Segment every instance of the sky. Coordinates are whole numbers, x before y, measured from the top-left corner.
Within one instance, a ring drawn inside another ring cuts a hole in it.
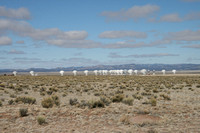
[[[53,68],[60,67],[83,66],[108,65],[131,64],[176,64],[185,63],[200,64],[200,0],[37,0],[0,0],[0,69],[15,69],[38,68]]]

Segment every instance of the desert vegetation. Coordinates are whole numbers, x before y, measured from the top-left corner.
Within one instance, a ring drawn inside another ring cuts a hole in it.
[[[18,76],[0,76],[0,130],[4,132],[11,132],[15,131],[20,132],[34,131],[39,132],[47,131],[58,132],[85,132],[87,131],[92,132],[199,132],[200,119],[200,76],[186,75],[177,76],[173,75],[167,76],[97,76],[92,75],[86,76],[31,76]]]

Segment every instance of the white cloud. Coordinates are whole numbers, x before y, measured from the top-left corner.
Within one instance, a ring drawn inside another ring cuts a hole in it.
[[[0,31],[5,32],[11,31],[16,34],[20,36],[27,37],[29,37],[35,40],[44,40],[52,38],[56,38],[68,40],[78,40],[85,39],[88,35],[89,34],[85,31],[68,31],[64,32],[58,29],[59,28],[42,29],[44,30],[38,29],[33,28],[30,24],[24,21],[20,21],[4,19],[0,19]]]
[[[160,9],[160,7],[156,5],[145,5],[143,6],[134,6],[126,10],[123,9],[119,11],[105,11],[101,13],[101,15],[106,17],[107,20],[127,20],[131,19],[136,20],[141,18],[145,18],[151,16]]]
[[[160,18],[160,21],[165,22],[181,22],[182,20],[177,13],[172,13],[174,14],[169,14],[165,15]]]
[[[168,34],[165,38],[170,40],[183,41],[200,41],[200,30],[195,31],[189,30],[183,30],[185,31],[173,32],[168,33]]]
[[[147,36],[148,35],[144,32],[130,31],[106,31],[102,33],[98,36],[101,38],[107,38],[111,39],[120,38],[128,38],[126,37],[131,38],[146,38]]]
[[[13,49],[7,52],[9,54],[25,54],[25,52],[23,51]]]
[[[108,57],[113,58],[157,58],[171,56],[180,56],[177,54],[173,54],[165,53],[151,54],[142,54],[138,55],[138,54],[127,55],[123,56],[125,55],[120,55],[116,53],[110,53]]]
[[[96,47],[97,43],[94,42],[89,40],[85,40],[85,39],[88,35],[89,34],[85,31],[64,31],[64,32],[56,28],[46,29],[34,29],[31,25],[24,21],[20,21],[4,19],[0,19],[0,32],[3,33],[11,32],[19,36],[25,37],[29,37],[33,39],[34,40],[44,41],[52,45],[60,46],[65,47],[74,47],[72,48],[80,47],[87,48],[87,47],[91,48]]]
[[[12,39],[6,36],[1,36],[0,39],[0,46],[3,45],[11,45],[12,43]]]
[[[102,48],[116,49],[123,48],[136,48],[147,47],[151,47],[161,45],[168,44],[172,42],[169,40],[155,40],[157,41],[148,42],[150,43],[141,42],[131,43],[126,41],[122,42],[124,41],[114,43],[106,44],[102,45]]]
[[[9,18],[20,19],[30,19],[30,12],[25,8],[13,9],[9,9],[2,6],[0,6],[0,16]]]
[[[91,40],[74,40],[58,39],[50,39],[46,41],[48,42],[46,43],[53,45],[61,47],[70,48],[99,48],[101,47],[101,43],[95,42]]]

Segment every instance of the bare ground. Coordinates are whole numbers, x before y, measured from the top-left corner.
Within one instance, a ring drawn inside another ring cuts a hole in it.
[[[14,77],[0,77],[1,87],[0,96],[3,105],[0,108],[0,132],[32,132],[36,133],[45,132],[51,133],[60,132],[108,132],[108,133],[112,132],[117,133],[122,132],[133,133],[137,132],[142,133],[150,132],[149,133],[159,132],[164,133],[192,133],[190,132],[196,133],[200,132],[200,88],[197,87],[200,83],[200,78],[198,75],[192,76],[185,76],[143,76],[128,76],[120,76],[100,76],[97,78],[93,76],[83,77],[67,77],[50,76],[32,77],[28,76]],[[111,98],[117,91],[122,89],[125,97],[130,97],[135,94],[142,96],[144,98],[140,99],[134,98],[133,105],[128,105],[121,102],[112,102],[103,108],[97,108],[80,107],[77,105],[73,106],[69,104],[69,99],[76,97],[79,101],[84,100],[88,101],[98,99],[103,95]],[[15,103],[9,106],[8,101],[16,98],[10,97],[11,93],[17,96],[30,96],[36,98],[36,104],[31,104]],[[58,95],[60,99],[60,105],[52,108],[43,108],[41,105],[42,98],[51,96],[52,95]],[[40,94],[40,87],[47,87],[46,93],[50,86],[59,89],[51,95],[45,94],[44,96]],[[144,104],[152,96],[156,97],[157,103],[155,107],[150,104]],[[19,114],[19,108],[28,108],[28,116],[22,117]],[[41,125],[37,121],[38,116],[44,116],[47,122]],[[21,84],[29,86],[24,86],[22,91],[16,91],[17,85]],[[165,94],[169,96],[170,100],[163,99],[163,97],[159,94]],[[14,85],[16,89],[9,89],[10,84]],[[97,95],[93,94],[97,91],[103,94]],[[158,88],[158,92],[152,91],[154,88]],[[166,86],[161,89],[161,84]],[[147,95],[141,92],[151,93]],[[86,91],[85,88],[92,88]],[[120,87],[125,85],[127,88]],[[171,83],[174,85],[167,86]],[[66,93],[66,97],[62,95]],[[148,91],[144,88],[148,88],[149,87]]]

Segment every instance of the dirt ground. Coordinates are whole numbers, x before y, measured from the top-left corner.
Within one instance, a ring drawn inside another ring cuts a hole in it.
[[[181,75],[174,75],[138,76],[96,76],[92,75],[86,76],[58,76],[54,75],[50,76],[29,76],[25,75],[15,76],[0,76],[0,99],[1,103],[0,110],[0,132],[4,133],[17,132],[32,132],[36,133],[45,132],[51,133],[60,132],[68,132],[81,133],[85,132],[126,133],[195,133],[200,133],[200,75],[183,74]],[[58,97],[53,103],[52,107],[45,108],[42,102],[47,98],[54,99],[53,96]],[[20,109],[28,109],[27,115],[22,117],[20,114]],[[43,117],[46,121],[39,125],[38,117]],[[26,98],[30,100],[18,100],[21,98]]]

